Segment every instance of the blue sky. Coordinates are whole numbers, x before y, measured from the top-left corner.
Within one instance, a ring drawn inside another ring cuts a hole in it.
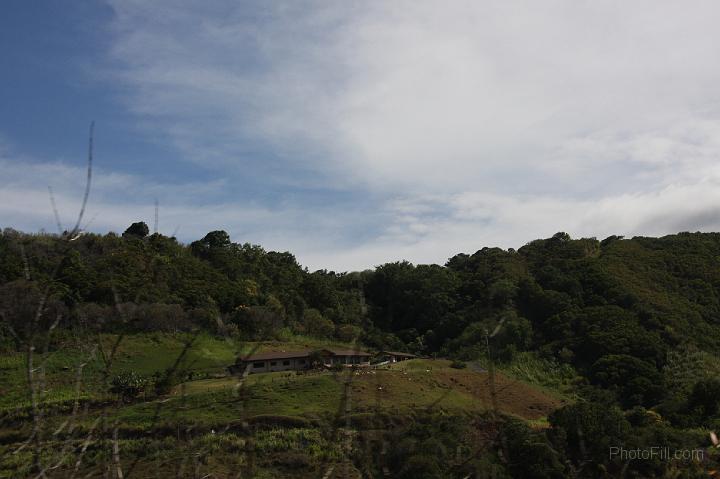
[[[88,124],[96,120],[96,176],[87,217],[94,232],[121,231],[132,221],[152,222],[154,198],[160,202],[160,231],[190,242],[213,229],[227,229],[234,241],[258,243],[269,249],[290,250],[309,268],[362,269],[393,260],[442,263],[456,252],[472,252],[484,246],[515,247],[562,230],[574,236],[658,235],[687,230],[717,231],[720,172],[719,34],[713,23],[720,9],[715,2],[582,2],[559,0],[541,6],[535,2],[467,1],[325,2],[169,1],[112,0],[95,2],[6,0],[0,16],[0,197],[0,225],[31,231],[54,230],[47,185],[53,186],[63,223],[70,223],[81,197]]]

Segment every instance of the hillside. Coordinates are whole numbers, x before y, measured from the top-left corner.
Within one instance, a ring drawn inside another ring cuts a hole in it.
[[[273,444],[279,434],[286,442],[295,437],[320,444],[331,450],[309,456],[303,467],[293,469],[292,477],[311,477],[324,467],[341,462],[343,451],[328,444],[328,430],[338,429],[346,420],[356,432],[388,428],[387,421],[405,422],[416,413],[436,413],[469,418],[477,414],[487,414],[492,408],[488,372],[453,368],[447,360],[418,359],[372,369],[368,368],[347,372],[313,371],[303,373],[283,372],[252,375],[245,379],[227,374],[227,367],[234,363],[236,355],[252,351],[292,350],[303,347],[327,347],[328,343],[312,339],[296,338],[289,342],[238,343],[232,340],[219,340],[207,335],[149,333],[125,335],[117,348],[113,368],[118,375],[134,370],[146,377],[156,376],[173,367],[176,358],[186,350],[178,368],[183,374],[170,390],[160,395],[148,390],[136,399],[116,403],[103,387],[103,364],[98,356],[85,364],[80,388],[76,390],[76,373],[66,366],[84,359],[81,355],[65,350],[48,353],[44,382],[48,392],[41,395],[47,431],[57,431],[63,424],[74,423],[74,434],[81,437],[91,432],[99,415],[111,423],[119,424],[120,448],[137,454],[145,436],[151,435],[154,441],[172,440],[178,425],[192,424],[203,442],[212,431],[224,431],[223,442],[248,438],[247,423],[253,424],[252,438],[265,437],[269,441],[262,460],[257,462],[258,473],[277,478],[289,473],[282,464],[284,447]],[[25,367],[22,353],[2,355],[0,414],[5,425],[0,431],[0,443],[5,452],[22,447],[21,438],[32,434],[32,424],[26,421],[33,413],[25,386]],[[497,374],[499,412],[524,420],[541,420],[568,400],[557,394],[549,394],[536,386]],[[5,455],[0,468],[10,478],[24,470],[10,455]],[[104,334],[100,339],[104,348],[110,348],[120,337]],[[88,406],[80,416],[73,409],[76,396]],[[141,459],[136,466],[145,471],[154,466],[154,462]],[[216,460],[232,451],[220,450],[208,455]],[[87,458],[86,470],[98,465],[98,458]]]
[[[133,224],[123,235],[85,235],[71,241],[56,235],[29,235],[6,229],[0,237],[0,402],[4,472],[12,478],[17,467],[35,468],[53,461],[54,440],[78,453],[86,435],[100,434],[105,442],[117,431],[129,456],[120,462],[150,467],[139,451],[149,447],[156,467],[169,449],[210,448],[197,468],[217,472],[229,455],[267,477],[315,477],[323,467],[348,466],[371,478],[386,468],[398,477],[417,477],[417,471],[438,471],[422,477],[448,477],[439,464],[453,462],[453,474],[483,466],[516,477],[601,477],[604,471],[629,471],[637,477],[652,477],[680,468],[684,474],[701,474],[716,461],[708,432],[720,429],[720,233],[682,233],[661,238],[572,239],[564,233],[514,249],[486,248],[452,257],[444,266],[392,262],[364,272],[306,271],[290,253],[267,252],[258,245],[232,243],[224,231],[215,231],[187,246]],[[445,359],[417,360],[370,372],[251,375],[245,382],[227,375],[227,368],[244,352],[357,344],[371,350],[392,349]],[[679,464],[660,460],[626,465],[607,458],[609,446],[647,446],[657,443],[705,451],[705,460]],[[93,441],[87,467],[115,463],[106,443]],[[305,452],[287,456],[274,441],[301,441]],[[497,409],[493,409],[487,369],[496,367]],[[597,444],[578,448],[576,435],[603,438]],[[431,454],[418,454],[439,438],[448,443]],[[144,435],[166,436],[167,447],[149,441]],[[260,449],[267,452],[264,462],[251,459]],[[457,450],[473,456],[457,462]]]

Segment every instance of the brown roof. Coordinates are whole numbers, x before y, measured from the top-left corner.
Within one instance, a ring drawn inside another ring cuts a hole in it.
[[[359,350],[347,349],[343,349],[325,348],[322,350],[328,351],[332,353],[337,356],[371,356],[371,354],[364,351]]]
[[[417,357],[416,355],[408,353],[403,352],[387,351],[381,351],[381,354],[385,354],[389,355],[398,356],[413,357]]]
[[[315,350],[307,349],[308,350],[294,351],[280,351],[259,353],[247,356],[241,356],[240,359],[247,362],[254,361],[277,360],[286,359],[305,358]],[[346,350],[325,348],[320,351],[326,351],[331,353],[335,356],[371,356],[371,354],[360,350]]]
[[[241,356],[242,361],[262,361],[267,360],[282,359],[303,358],[308,356],[310,352],[309,350],[305,350],[301,351],[280,351],[259,353],[247,356]]]

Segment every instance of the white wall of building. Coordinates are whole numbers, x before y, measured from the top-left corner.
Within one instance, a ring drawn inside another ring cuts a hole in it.
[[[298,370],[305,369],[309,366],[307,358],[292,358],[288,359],[276,359],[257,361],[252,361],[251,366],[250,373],[272,372],[292,370]]]
[[[291,358],[289,359],[275,359],[254,361],[250,363],[250,373],[257,373],[307,369],[310,366],[308,358]],[[336,356],[334,357],[324,357],[325,366],[332,366],[333,364],[352,365],[369,365],[369,357],[365,356]]]

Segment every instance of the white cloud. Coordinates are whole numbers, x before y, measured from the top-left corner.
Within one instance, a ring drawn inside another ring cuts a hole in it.
[[[142,220],[153,226],[153,196],[160,196],[160,232],[170,234],[179,226],[179,236],[186,241],[197,239],[212,229],[227,229],[234,241],[260,243],[268,249],[291,250],[302,264],[314,269],[357,270],[405,258],[415,262],[442,262],[456,252],[472,252],[484,246],[519,247],[531,239],[550,236],[560,229],[576,237],[623,235],[660,235],[676,231],[720,230],[720,175],[669,186],[657,191],[621,194],[597,200],[588,199],[571,201],[562,197],[467,192],[444,195],[439,194],[398,198],[383,205],[383,231],[362,241],[348,241],[345,230],[364,220],[360,215],[373,215],[368,211],[344,211],[332,205],[313,209],[287,203],[274,208],[234,202],[193,204],[193,200],[217,184],[157,185],[137,177],[98,170],[85,222],[92,220],[89,229],[93,231],[121,231],[132,222]],[[0,217],[5,225],[31,232],[41,228],[54,232],[54,220],[46,185],[51,183],[62,220],[66,227],[73,222],[81,200],[84,170],[59,163],[34,163],[3,158],[0,162],[0,172],[7,180],[0,188]]]
[[[625,141],[654,131],[659,142],[680,123],[701,118],[717,121],[717,82],[720,70],[715,61],[719,36],[712,20],[720,8],[712,2],[695,2],[694,7],[666,2],[638,2],[631,4],[581,4],[567,0],[549,4],[496,2],[369,2],[360,8],[326,2],[292,3],[270,8],[263,4],[220,3],[221,7],[180,9],[177,2],[154,3],[114,2],[119,15],[114,55],[122,64],[124,77],[135,89],[130,104],[138,113],[164,119],[168,133],[192,156],[202,154],[211,133],[216,144],[214,157],[227,160],[229,153],[240,151],[247,139],[261,140],[287,154],[312,159],[315,170],[331,168],[367,182],[370,187],[444,191],[477,187],[492,188],[495,174],[542,172],[549,175],[567,159],[556,156],[558,148],[603,132],[610,152]],[[614,157],[595,152],[594,157],[577,160],[586,165],[601,166]],[[572,177],[558,183],[575,183],[583,178]]]
[[[627,236],[657,236],[680,231],[720,231],[720,177],[695,183],[672,186],[648,193],[624,194],[599,200],[570,200],[545,196],[526,196],[522,197],[481,193],[465,193],[443,197],[416,198],[416,207],[404,201],[398,206],[392,223],[383,235],[358,247],[339,250],[308,252],[307,257],[312,264],[340,265],[352,269],[361,269],[391,261],[405,259],[415,262],[437,262],[442,264],[449,256],[461,252],[471,253],[485,246],[511,247],[518,248],[533,239],[549,237],[559,231],[569,232],[573,237],[596,237],[600,239],[616,234]],[[407,213],[412,210],[424,213],[415,214]]]
[[[225,229],[235,242],[260,244],[268,250],[291,251],[296,254],[303,265],[317,269],[329,266],[327,262],[307,260],[312,257],[319,259],[314,253],[333,250],[346,243],[346,217],[333,215],[332,207],[318,207],[312,212],[293,204],[282,203],[272,207],[256,203],[230,200],[207,199],[208,195],[226,187],[223,181],[213,181],[205,183],[158,184],[140,176],[119,173],[96,168],[93,173],[93,179],[89,202],[82,224],[87,230],[102,233],[113,231],[120,233],[134,221],[145,221],[152,230],[154,226],[154,199],[159,198],[159,231],[167,236],[176,232],[181,241],[189,242],[202,237],[210,230]],[[4,180],[0,187],[0,228],[8,227],[29,232],[43,231],[57,232],[48,186],[52,187],[54,198],[63,228],[71,228],[75,223],[82,199],[86,170],[60,162],[40,162],[34,159],[14,157],[11,151],[0,149],[0,175]],[[334,263],[336,269],[344,269],[340,264]]]
[[[720,31],[716,26],[720,5],[710,1],[583,2],[560,0],[547,3],[488,1],[301,2],[201,2],[109,0],[116,13],[112,33],[112,78],[127,87],[126,106],[191,160],[231,173],[261,171],[274,181],[338,188],[373,198],[372,236],[352,243],[340,231],[352,227],[361,211],[348,214],[340,208],[285,204],[281,209],[259,206],[251,219],[237,216],[230,200],[222,209],[184,207],[177,215],[204,224],[250,223],[261,240],[282,242],[313,267],[360,268],[398,258],[442,262],[457,251],[472,251],[484,245],[518,246],[529,240],[563,230],[575,235],[662,234],[682,229],[717,229],[720,140],[720,63]],[[257,150],[271,152],[272,160],[255,158]]]

